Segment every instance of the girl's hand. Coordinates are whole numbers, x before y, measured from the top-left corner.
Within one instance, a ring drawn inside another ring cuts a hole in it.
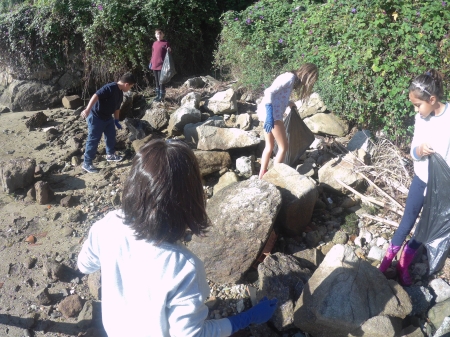
[[[420,157],[427,156],[435,152],[432,147],[428,144],[426,143],[422,143],[422,144],[418,146],[417,153]]]

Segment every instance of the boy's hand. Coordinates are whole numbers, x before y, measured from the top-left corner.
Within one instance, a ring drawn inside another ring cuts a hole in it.
[[[86,118],[89,116],[90,112],[90,110],[86,109],[82,111],[81,116],[81,117],[85,119]]]
[[[122,128],[121,124],[120,124],[118,119],[116,119],[115,118],[114,123],[118,130],[119,129],[120,130],[121,128],[122,130]]]

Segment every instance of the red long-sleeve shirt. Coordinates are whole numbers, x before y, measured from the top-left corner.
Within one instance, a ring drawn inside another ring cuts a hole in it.
[[[152,53],[151,58],[152,70],[161,70],[167,50],[170,46],[169,42],[165,40],[161,40],[159,41],[155,41],[152,46]]]

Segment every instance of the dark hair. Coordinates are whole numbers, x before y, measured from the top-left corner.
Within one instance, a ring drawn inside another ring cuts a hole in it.
[[[131,73],[125,73],[125,74],[121,76],[120,80],[122,83],[135,84],[136,82],[136,80],[133,74]]]
[[[183,141],[166,141],[158,139],[149,142],[140,149],[133,160],[131,171],[125,183],[122,201],[122,208],[124,215],[124,223],[133,229],[138,240],[153,240],[157,244],[164,242],[172,243],[183,238],[188,228],[196,235],[203,235],[210,224],[205,209],[205,200],[198,162],[192,150]]]
[[[158,32],[163,33],[164,35],[164,31],[162,29],[158,28],[156,30],[155,28],[155,33]]]
[[[292,72],[296,75],[297,79],[294,85],[294,90],[296,90],[300,99],[303,100],[307,98],[311,95],[313,87],[318,78],[319,74],[318,69],[316,65],[311,63],[305,63],[297,70]]]
[[[433,69],[431,69],[426,72],[416,77],[411,83],[409,87],[409,92],[414,92],[415,97],[421,100],[428,101],[431,96],[436,96],[439,101],[443,100],[444,95],[443,88],[443,76],[440,72]]]

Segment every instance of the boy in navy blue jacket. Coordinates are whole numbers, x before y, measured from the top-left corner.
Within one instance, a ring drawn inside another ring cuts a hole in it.
[[[91,98],[86,108],[80,115],[87,120],[88,126],[88,137],[85,148],[84,161],[82,168],[89,173],[97,173],[98,169],[92,164],[96,154],[98,145],[103,134],[105,135],[106,151],[107,155],[106,157],[107,161],[121,161],[123,157],[116,155],[115,152],[116,133],[115,128],[122,129],[119,119],[120,106],[123,100],[123,92],[128,92],[136,82],[135,78],[130,72],[121,77],[119,81],[106,84],[95,93]]]

